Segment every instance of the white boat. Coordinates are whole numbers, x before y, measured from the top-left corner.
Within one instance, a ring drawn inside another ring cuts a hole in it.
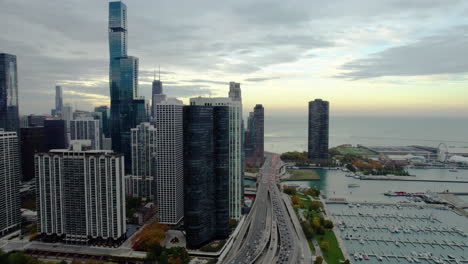
[[[351,183],[353,184],[348,184],[348,188],[356,188],[361,186],[359,184]]]

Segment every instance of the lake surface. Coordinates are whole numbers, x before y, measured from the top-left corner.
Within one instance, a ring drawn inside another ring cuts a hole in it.
[[[281,183],[283,184],[294,184],[306,187],[315,187],[322,191],[326,197],[334,197],[345,198],[351,201],[387,201],[394,202],[407,200],[403,197],[392,197],[384,196],[383,193],[389,191],[422,192],[428,191],[441,192],[448,190],[451,192],[466,192],[468,189],[468,183],[451,183],[429,182],[384,181],[374,180],[368,180],[366,181],[344,176],[348,173],[338,170],[316,169],[321,178],[320,180],[300,181],[289,181]],[[410,174],[414,175],[418,178],[433,179],[461,179],[468,180],[468,170],[458,170],[460,172],[452,173],[445,169],[409,169]],[[347,184],[358,184],[359,188],[349,188]]]
[[[383,145],[390,146],[420,145],[437,147],[442,142],[448,145],[461,146],[468,146],[468,118],[454,117],[393,117],[385,116],[381,117],[357,116],[330,116],[329,142],[331,147],[343,144],[351,144],[355,145],[360,144],[371,146]],[[308,126],[307,115],[297,116],[269,116],[267,112],[265,116],[265,150],[278,153],[295,150],[302,151],[307,150],[307,132]]]

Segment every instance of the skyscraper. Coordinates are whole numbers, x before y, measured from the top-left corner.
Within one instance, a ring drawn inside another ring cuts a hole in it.
[[[110,116],[109,107],[105,105],[103,106],[101,106],[95,107],[94,111],[101,114],[101,116],[100,120],[102,120],[102,124],[103,132],[105,138],[110,138],[110,127],[109,114]]]
[[[329,102],[318,99],[309,102],[308,132],[308,158],[313,161],[322,162],[328,159],[329,133]]]
[[[254,161],[256,165],[256,166],[260,166],[263,162],[264,158],[264,109],[262,105],[261,104],[257,104],[254,108],[254,112],[253,116],[254,122],[254,129],[253,133],[254,137],[253,142],[253,151]]]
[[[44,127],[45,143],[46,151],[49,151],[51,149],[63,149],[67,147],[68,143],[66,135],[67,135],[66,130],[66,120],[49,119],[44,121]]]
[[[63,106],[63,100],[62,87],[60,86],[56,86],[55,103],[55,107],[56,113],[61,113]]]
[[[15,55],[8,54],[4,53],[0,53],[0,128],[2,128],[6,131],[14,131],[19,135],[19,130],[20,126],[19,121],[18,96],[18,88],[17,65],[17,60]]]
[[[149,123],[146,122],[139,125],[131,130],[132,135],[131,137],[132,159],[131,165],[132,167],[132,175],[127,177],[129,185],[127,188],[127,194],[136,197],[145,197],[153,200],[153,181],[156,173],[157,131],[155,127]]]
[[[45,134],[44,127],[31,127],[27,128],[21,128],[21,139],[20,143],[21,147],[21,154],[22,176],[23,174],[22,181],[28,181],[34,178],[34,157],[35,153],[39,152],[43,152],[47,151],[45,143]]]
[[[242,104],[240,100],[234,100],[230,98],[209,98],[198,97],[190,99],[190,105],[207,106],[229,106],[229,187],[229,214],[231,218],[238,220],[241,216],[242,200],[243,199],[242,192],[242,175],[243,171],[242,156]]]
[[[87,243],[91,240],[102,240],[118,242],[125,238],[126,230],[123,155],[107,151],[83,151],[81,143],[73,143],[69,149],[62,149],[52,150],[48,153],[39,153],[35,155],[36,193],[38,204],[38,228],[43,236],[51,235],[64,236],[64,239],[77,243]]]
[[[110,86],[111,108],[111,130],[112,146],[113,150],[124,153],[127,162],[131,160],[130,137],[130,129],[142,122],[146,121],[145,101],[138,98],[138,58],[127,55],[127,7],[123,2],[109,2],[109,40],[110,62]],[[126,169],[130,169],[129,165]]]
[[[163,94],[163,86],[161,81],[159,80],[154,80],[152,84],[152,98],[151,115],[154,120],[155,116],[155,106],[159,103],[165,100],[166,100],[166,96],[167,95]]]
[[[21,223],[20,208],[19,186],[21,177],[20,172],[20,165],[18,139],[16,133],[17,132],[6,132],[0,129],[0,237],[1,237],[17,229]]]
[[[102,149],[102,131],[100,127],[100,120],[96,120],[91,118],[81,118],[70,121],[70,136],[71,140],[91,140],[91,149],[97,150]]]
[[[192,105],[184,107],[184,192],[185,198],[184,205],[185,209],[184,220],[188,248],[197,248],[216,238],[225,239],[229,234],[229,114],[229,106],[204,106]]]
[[[173,225],[178,224],[182,219],[184,215],[184,198],[183,194],[184,190],[183,151],[183,103],[175,99],[170,98],[156,105],[155,115],[159,117],[155,121],[157,132],[156,171],[155,188],[154,192],[158,206],[158,218],[161,223]]]
[[[229,98],[230,98],[234,101],[240,101],[242,100],[241,93],[240,83],[232,82],[230,82],[229,85],[230,89],[229,90]]]

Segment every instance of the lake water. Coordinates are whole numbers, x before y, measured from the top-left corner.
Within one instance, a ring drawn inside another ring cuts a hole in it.
[[[345,198],[351,201],[390,201],[394,202],[406,200],[406,198],[400,197],[392,197],[384,196],[383,193],[389,191],[422,192],[428,191],[441,192],[448,190],[452,192],[466,192],[468,189],[468,183],[451,183],[429,182],[415,182],[395,181],[361,180],[344,176],[348,173],[339,170],[315,169],[321,178],[320,180],[304,181],[291,181],[283,182],[283,184],[293,184],[306,187],[315,187],[321,190],[326,197],[334,197]],[[460,170],[452,173],[445,169],[409,169],[410,174],[415,175],[420,178],[431,179],[459,179],[468,180],[468,170]],[[347,184],[357,184],[361,187],[355,188],[349,188]]]
[[[443,142],[448,145],[463,146],[468,146],[468,118],[454,117],[393,117],[385,116],[381,117],[357,116],[330,116],[330,147],[343,144],[384,145],[402,146],[407,145],[419,145],[432,146],[436,147]],[[306,115],[300,116],[270,116],[266,113],[265,118],[265,150],[278,153],[295,150],[302,151],[307,150],[307,134],[308,124]]]

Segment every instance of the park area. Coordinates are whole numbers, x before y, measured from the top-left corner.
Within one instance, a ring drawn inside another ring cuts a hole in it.
[[[336,147],[336,149],[340,154],[344,155],[349,154],[353,155],[362,156],[376,155],[376,153],[367,149],[361,147],[357,147],[339,146],[340,147]]]
[[[320,175],[315,171],[317,170],[307,169],[288,169],[287,172],[292,176],[287,180],[318,180],[320,179]]]
[[[316,254],[318,253],[313,241],[320,247],[320,251],[325,260],[329,264],[334,264],[349,263],[349,260],[344,261],[344,257],[334,232],[333,231],[333,222],[327,218],[323,209],[323,205],[319,199],[320,191],[314,188],[302,191],[298,191],[293,187],[287,187],[283,189],[285,193],[291,196],[291,198],[294,210],[301,222],[301,225],[305,235],[308,240],[311,250]]]

